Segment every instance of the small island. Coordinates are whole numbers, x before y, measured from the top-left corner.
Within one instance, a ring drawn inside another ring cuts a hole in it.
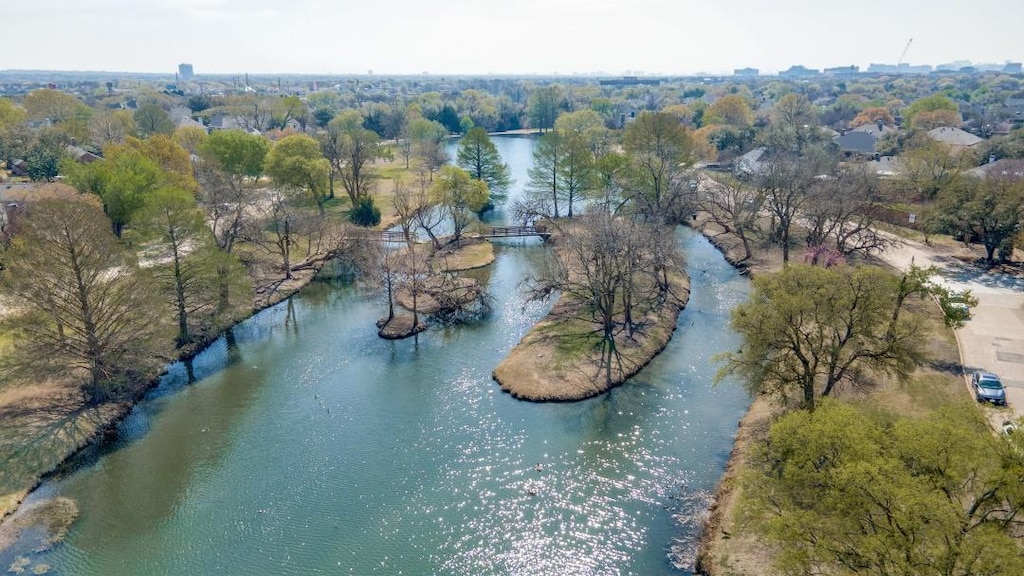
[[[548,315],[530,330],[493,372],[493,377],[505,391],[520,399],[534,401],[574,401],[593,397],[621,384],[636,374],[666,347],[675,329],[678,316],[688,301],[690,290],[689,280],[681,269],[679,256],[673,246],[671,230],[605,214],[596,214],[561,228],[553,237],[556,247],[555,268],[550,277],[539,279],[532,295],[542,298],[558,290],[560,296]]]

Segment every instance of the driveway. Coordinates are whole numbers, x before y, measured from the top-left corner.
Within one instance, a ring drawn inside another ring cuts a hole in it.
[[[890,249],[879,255],[882,260],[902,270],[907,270],[912,263],[922,267],[933,265],[943,270],[942,284],[954,290],[968,289],[979,301],[965,327],[955,331],[963,363],[968,373],[981,369],[999,374],[1007,390],[1008,403],[1013,412],[1012,416],[1005,410],[987,410],[990,421],[997,427],[1006,419],[1024,417],[1024,279],[997,272],[991,272],[968,265],[953,257],[952,249],[930,247],[914,241],[906,241],[900,246]]]

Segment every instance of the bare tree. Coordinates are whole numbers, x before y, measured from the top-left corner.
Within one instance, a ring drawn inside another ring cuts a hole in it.
[[[54,369],[72,374],[80,371],[86,375],[93,403],[108,400],[124,390],[132,375],[144,373],[155,359],[162,322],[151,297],[153,291],[110,231],[110,223],[99,206],[83,197],[45,198],[32,203],[9,253],[3,279],[9,292],[26,313],[14,320],[13,329],[19,336],[16,340],[16,355],[8,360],[15,371],[31,375],[50,374]]]
[[[293,221],[298,218],[291,198],[285,191],[278,189],[268,190],[265,211],[262,218],[248,221],[244,232],[244,239],[266,253],[273,255],[280,261],[285,280],[293,279],[292,256],[292,250],[297,244],[297,238],[292,234]]]
[[[896,238],[878,231],[876,216],[883,207],[884,201],[880,192],[877,176],[863,169],[851,168],[818,180],[810,191],[810,197],[802,217],[806,220],[808,229],[808,244],[812,246],[831,246],[842,255],[847,256],[854,253],[869,254],[883,250],[897,243]]]
[[[788,262],[792,231],[797,219],[807,205],[813,188],[819,183],[820,177],[830,177],[834,172],[834,165],[825,151],[817,148],[811,148],[806,154],[798,156],[787,153],[777,152],[767,161],[765,169],[760,178],[759,186],[765,200],[764,206],[769,212],[773,220],[772,239],[782,246],[783,262]]]
[[[535,296],[544,296],[558,290],[571,303],[563,309],[583,320],[595,323],[594,333],[600,340],[602,370],[608,384],[613,381],[615,372],[625,372],[625,359],[618,348],[621,334],[631,339],[644,330],[647,316],[672,297],[669,278],[680,262],[672,238],[665,230],[630,218],[615,217],[602,209],[586,215],[576,224],[566,229],[552,270],[537,282]]]
[[[429,174],[431,180],[428,180],[428,172],[420,169],[417,173],[416,189],[410,194],[410,208],[412,212],[412,219],[416,227],[428,235],[435,250],[441,247],[440,240],[435,231],[445,220],[445,212],[436,206],[432,198],[430,188],[433,174]]]
[[[750,234],[756,231],[760,211],[765,200],[763,191],[750,183],[734,179],[705,179],[698,188],[696,196],[696,207],[706,213],[712,222],[721,228],[724,234],[732,234],[740,240],[744,249],[744,260],[751,258]]]

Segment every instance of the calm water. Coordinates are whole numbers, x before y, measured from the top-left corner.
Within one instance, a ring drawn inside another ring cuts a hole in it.
[[[61,495],[76,499],[82,512],[65,543],[32,559],[63,575],[432,574],[588,574],[679,574],[666,557],[672,540],[690,535],[675,515],[690,516],[721,475],[737,423],[749,401],[737,385],[712,386],[711,355],[736,347],[738,338],[726,328],[728,311],[746,296],[748,286],[705,240],[687,230],[678,230],[693,281],[693,296],[668,349],[636,378],[605,396],[573,404],[529,404],[504,395],[489,376],[496,364],[547,309],[525,303],[519,283],[543,258],[545,248],[527,243],[499,246],[497,262],[486,276],[494,299],[494,315],[476,324],[423,333],[417,342],[379,340],[373,323],[385,309],[340,278],[316,282],[294,298],[245,321],[194,361],[192,384],[185,366],[178,364],[122,426],[120,438],[70,476],[45,484],[32,499]],[[11,562],[0,554],[0,569]]]

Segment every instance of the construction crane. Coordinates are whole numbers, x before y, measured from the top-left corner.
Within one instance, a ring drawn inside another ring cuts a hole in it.
[[[913,41],[913,38],[910,38],[907,43],[900,56],[897,63],[897,68],[899,68],[903,63],[907,53]]]

